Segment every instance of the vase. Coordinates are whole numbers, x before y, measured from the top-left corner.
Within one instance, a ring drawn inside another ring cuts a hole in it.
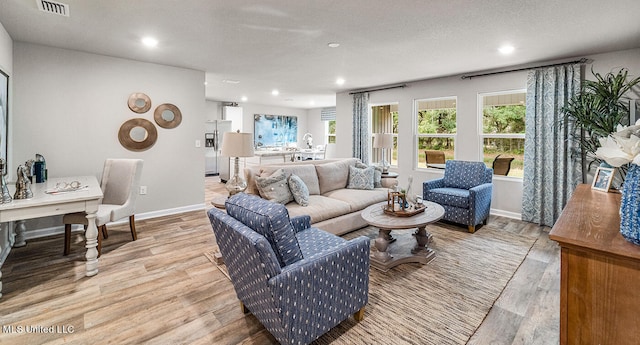
[[[626,175],[623,186],[620,211],[620,216],[621,220],[620,227],[620,232],[625,239],[637,245],[640,245],[640,166],[632,164]]]
[[[416,204],[416,196],[413,192],[412,185],[413,179],[414,178],[410,175],[408,179],[408,187],[407,185],[405,196],[408,203],[414,205]]]

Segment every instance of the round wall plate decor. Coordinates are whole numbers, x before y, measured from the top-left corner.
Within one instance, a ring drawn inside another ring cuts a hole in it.
[[[151,107],[151,100],[146,94],[142,93],[133,93],[129,96],[128,103],[128,107],[133,111],[137,113],[144,113],[148,111]]]
[[[118,134],[118,138],[122,146],[131,151],[143,151],[148,149],[156,143],[157,139],[157,130],[153,123],[145,119],[139,118],[134,118],[123,123],[120,128]]]
[[[169,103],[165,103],[160,105],[155,109],[154,114],[154,120],[160,127],[169,129],[177,127],[181,123],[182,117],[181,112],[178,107]]]

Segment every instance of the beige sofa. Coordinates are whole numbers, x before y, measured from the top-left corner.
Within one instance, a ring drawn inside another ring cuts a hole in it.
[[[255,178],[259,176],[268,176],[279,169],[283,169],[287,175],[294,174],[300,177],[304,182],[309,190],[309,205],[304,207],[293,201],[285,205],[291,217],[302,215],[309,215],[313,226],[337,235],[343,234],[363,227],[367,225],[360,215],[363,209],[373,204],[387,200],[388,188],[395,186],[398,182],[393,178],[381,178],[382,186],[371,190],[351,189],[346,188],[349,180],[349,166],[355,166],[359,160],[354,158],[347,159],[315,160],[248,167],[244,170],[248,185],[246,193],[260,195],[256,185]]]

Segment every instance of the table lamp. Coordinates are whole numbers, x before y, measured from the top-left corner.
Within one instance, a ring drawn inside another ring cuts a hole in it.
[[[380,163],[383,170],[383,174],[388,174],[388,170],[391,164],[386,160],[386,149],[393,149],[393,135],[389,133],[373,133],[373,148],[382,149],[382,159]]]
[[[254,156],[254,152],[253,133],[242,133],[238,130],[237,132],[228,132],[223,135],[221,154],[228,157],[234,157],[234,176],[229,179],[225,186],[229,192],[229,196],[242,192],[247,188],[247,184],[244,178],[238,174],[239,170],[239,157],[250,157]]]

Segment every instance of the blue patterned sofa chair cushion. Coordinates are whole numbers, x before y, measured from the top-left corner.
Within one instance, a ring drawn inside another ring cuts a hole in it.
[[[302,259],[303,257],[297,241],[293,227],[290,221],[288,212],[284,205],[266,200],[256,196],[243,193],[239,193],[227,199],[225,206],[228,214],[265,237],[271,245],[277,257],[281,267],[288,265]]]

